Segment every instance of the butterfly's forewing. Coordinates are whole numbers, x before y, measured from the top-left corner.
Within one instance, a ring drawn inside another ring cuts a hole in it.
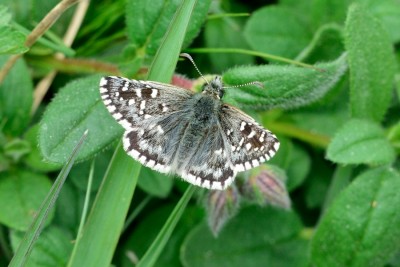
[[[235,171],[238,172],[250,169],[257,166],[273,157],[279,147],[279,142],[275,135],[261,126],[253,119],[239,110],[229,105],[224,105],[221,112],[220,121],[223,131],[231,147],[231,160]]]
[[[175,141],[181,133],[181,116],[183,116],[181,105],[194,94],[190,91],[161,83],[153,82],[131,80],[120,77],[113,77],[112,76],[102,78],[100,85],[101,98],[109,111],[112,115],[126,130],[123,139],[124,148],[130,156],[147,166],[161,172],[168,173],[170,169],[169,163],[177,147],[173,145]]]

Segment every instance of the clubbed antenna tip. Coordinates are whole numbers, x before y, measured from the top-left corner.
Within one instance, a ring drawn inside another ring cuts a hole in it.
[[[197,71],[204,81],[208,84],[210,83],[204,78],[204,77],[200,71],[192,58],[189,54],[185,53],[181,53],[180,56],[189,59],[194,66]]]

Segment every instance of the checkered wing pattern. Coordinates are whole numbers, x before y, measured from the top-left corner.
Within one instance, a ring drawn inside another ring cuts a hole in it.
[[[280,144],[276,136],[261,126],[252,118],[236,108],[225,104],[220,114],[220,122],[224,133],[230,146],[231,150],[230,158],[235,172],[244,171],[255,167],[268,160],[273,157],[278,149]]]

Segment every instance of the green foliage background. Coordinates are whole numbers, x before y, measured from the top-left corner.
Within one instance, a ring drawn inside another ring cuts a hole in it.
[[[30,256],[26,256],[28,266],[211,266],[400,266],[400,178],[399,171],[400,133],[400,29],[400,2],[396,0],[289,0],[248,2],[236,0],[228,1],[173,0],[155,1],[136,0],[92,1],[87,10],[79,3],[66,10],[49,30],[31,47],[25,43],[26,36],[60,1],[1,0],[0,5],[0,71],[13,56],[21,55],[0,84],[0,266],[7,266],[21,243],[28,242],[24,237],[52,184],[85,130],[89,132],[57,200],[55,207],[48,215],[44,228]],[[227,89],[224,101],[243,109],[279,137],[281,146],[276,156],[264,166],[274,178],[285,182],[292,203],[290,210],[281,209],[269,198],[250,199],[241,189],[241,184],[257,175],[253,171],[240,174],[232,190],[222,194],[225,200],[222,210],[210,206],[211,193],[141,166],[126,155],[119,142],[123,131],[107,111],[100,99],[98,86],[101,75],[118,75],[136,79],[149,79],[164,82],[175,81],[193,83],[184,77],[199,78],[190,62],[177,60],[181,51],[190,53],[204,74],[222,74],[225,83],[231,86],[259,80],[265,87],[249,86]],[[85,15],[72,46],[68,47],[61,39],[81,10]],[[38,99],[39,82],[53,70],[56,74],[43,100]],[[209,226],[216,220],[218,235]],[[15,259],[12,266],[22,266]],[[32,109],[37,100],[40,106]]]

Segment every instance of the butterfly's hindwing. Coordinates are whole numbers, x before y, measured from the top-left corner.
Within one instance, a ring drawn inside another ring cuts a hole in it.
[[[230,160],[229,150],[218,125],[208,129],[204,129],[205,135],[198,143],[194,144],[195,146],[193,150],[194,152],[188,160],[182,173],[180,173],[183,178],[189,182],[205,188],[222,190],[228,187],[233,181],[236,173]]]
[[[231,146],[231,160],[235,171],[238,172],[247,170],[257,166],[273,157],[279,147],[279,142],[275,135],[261,126],[253,119],[237,109],[228,105],[224,105],[221,114],[221,122],[222,128]]]

